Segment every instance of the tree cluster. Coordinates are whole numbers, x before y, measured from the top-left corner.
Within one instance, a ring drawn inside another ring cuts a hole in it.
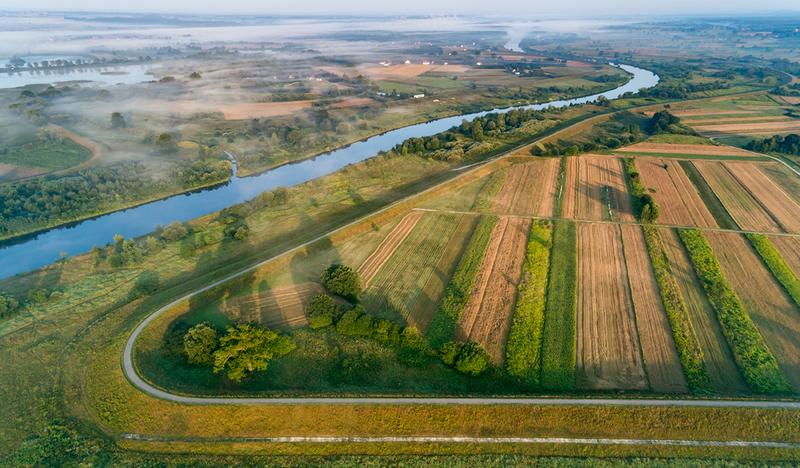
[[[476,376],[484,372],[489,368],[490,358],[484,349],[476,342],[461,343],[457,342],[449,342],[443,346],[440,355],[443,362],[447,365],[453,367],[459,372],[467,375]]]
[[[796,134],[789,134],[784,136],[778,135],[767,138],[754,140],[748,143],[746,148],[753,151],[766,153],[773,152],[795,155],[800,155],[800,135]]]

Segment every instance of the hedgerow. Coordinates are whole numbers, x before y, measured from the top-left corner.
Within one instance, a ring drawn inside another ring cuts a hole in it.
[[[486,249],[497,220],[495,216],[487,216],[482,218],[476,227],[471,237],[468,245],[460,260],[455,272],[444,292],[436,313],[427,331],[427,336],[434,347],[439,348],[451,339],[473,287],[476,276],[484,257]]]
[[[800,306],[800,280],[789,266],[784,259],[765,235],[761,234],[750,233],[746,235],[768,268],[798,306]]]
[[[689,254],[695,269],[702,282],[708,298],[717,315],[720,325],[746,381],[753,391],[760,393],[785,393],[790,391],[789,385],[779,368],[775,358],[722,271],[718,261],[709,243],[701,231],[697,229],[684,229],[679,231],[680,237]]]
[[[669,321],[672,334],[683,368],[690,389],[695,393],[706,393],[711,390],[710,381],[705,364],[702,349],[691,325],[687,307],[674,276],[665,251],[661,237],[657,229],[653,226],[645,225],[643,229],[648,252],[659,288],[661,298]]]
[[[530,385],[538,385],[540,381],[541,357],[541,347],[544,318],[545,298],[549,267],[550,248],[552,244],[552,227],[548,221],[534,221],[531,228],[527,246],[526,256],[511,328],[506,349],[506,367],[509,374]]]

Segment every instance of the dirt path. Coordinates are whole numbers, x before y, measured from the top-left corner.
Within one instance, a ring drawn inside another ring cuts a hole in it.
[[[54,124],[48,124],[47,129],[55,134],[68,139],[90,151],[91,158],[76,166],[67,169],[68,171],[72,171],[84,168],[94,164],[103,156],[103,147],[98,143],[87,138],[81,136],[61,126]]]

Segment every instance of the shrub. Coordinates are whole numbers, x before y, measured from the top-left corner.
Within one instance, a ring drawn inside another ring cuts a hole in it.
[[[217,331],[208,323],[201,323],[189,329],[183,337],[183,350],[189,363],[199,365],[211,365],[213,362],[213,354],[219,346],[219,343]]]
[[[398,359],[402,362],[410,366],[421,367],[428,363],[430,354],[434,354],[425,340],[414,327],[407,327],[401,333],[399,346],[396,352]]]
[[[443,363],[449,366],[454,366],[459,353],[463,344],[455,342],[447,342],[442,348],[440,352],[440,357]]]
[[[348,266],[337,264],[333,264],[322,273],[321,282],[330,292],[350,300],[357,301],[361,291],[361,286],[359,277],[355,270]]]
[[[339,333],[348,336],[353,336],[370,337],[372,333],[373,318],[365,312],[362,306],[357,306],[345,312],[336,324],[336,328]]]
[[[131,292],[131,297],[134,298],[150,295],[156,292],[160,286],[160,276],[157,271],[147,270],[139,275]]]
[[[746,381],[753,391],[761,393],[785,393],[791,391],[788,383],[779,368],[775,358],[722,271],[714,253],[702,232],[697,229],[684,229],[679,231],[680,237],[690,256],[696,272],[701,279],[709,300],[717,315],[720,325]]]
[[[313,297],[306,308],[306,314],[308,318],[309,326],[313,329],[318,329],[327,327],[332,325],[338,313],[338,308],[331,297],[322,293]]]
[[[626,178],[633,201],[633,207],[636,215],[643,223],[653,223],[657,221],[659,215],[660,209],[651,194],[647,193],[647,191],[641,180],[640,175],[636,167],[634,159],[630,158],[623,158],[623,164],[626,174]]]
[[[489,356],[479,344],[474,342],[470,342],[462,346],[458,354],[455,364],[456,370],[464,374],[475,376],[484,372],[489,367]]]
[[[164,228],[160,236],[165,240],[169,242],[175,242],[181,240],[187,236],[188,231],[184,224],[177,221]]]
[[[19,309],[20,305],[17,299],[10,295],[0,293],[0,318],[4,318],[12,315],[16,313]]]

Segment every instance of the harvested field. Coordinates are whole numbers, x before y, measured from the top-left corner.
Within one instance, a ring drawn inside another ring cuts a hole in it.
[[[577,341],[577,382],[579,387],[591,389],[647,389],[647,380],[642,361],[631,298],[629,294],[628,278],[620,235],[619,226],[606,224],[579,224],[578,249],[579,266],[578,272]]]
[[[725,163],[726,167],[730,172],[760,203],[783,230],[787,232],[800,233],[800,206],[772,180],[763,173],[757,165],[740,163]]]
[[[444,252],[424,288],[422,294],[412,312],[409,321],[415,324],[422,333],[426,331],[436,311],[438,303],[447,285],[449,279],[453,274],[459,260],[478,221],[478,216],[464,216],[461,220],[446,247]]]
[[[429,279],[434,273],[448,243],[462,217],[461,215],[434,213],[425,213],[411,232],[383,265],[363,293],[362,303],[369,312],[379,317],[408,323],[415,326],[411,313],[415,308]]]
[[[510,327],[516,298],[517,286],[520,280],[531,221],[527,219],[502,217],[498,221],[494,229],[471,294],[457,327],[456,338],[463,341],[475,341],[481,344],[488,353],[495,364],[502,364],[505,356],[505,345]]]
[[[660,231],[673,273],[679,286],[688,310],[691,323],[697,337],[703,353],[703,358],[712,388],[720,393],[733,394],[744,393],[748,391],[748,387],[741,376],[713,309],[706,297],[701,283],[694,270],[690,260],[676,232],[672,229],[662,228]]]
[[[694,129],[699,132],[706,133],[730,133],[757,134],[769,132],[774,132],[779,133],[800,130],[800,121],[792,120],[794,121],[773,122],[751,123],[726,124],[714,125],[695,125]]]
[[[717,227],[717,223],[694,186],[683,170],[680,164],[666,160],[654,159],[637,159],[637,167],[646,188],[655,190],[654,197],[660,208],[659,222],[668,224],[704,227]]]
[[[469,67],[461,65],[411,64],[395,64],[397,65],[370,67],[363,70],[368,75],[376,78],[399,77],[404,78],[415,77],[428,72],[453,73],[463,73],[469,70]]]
[[[286,115],[310,108],[314,101],[310,100],[303,100],[299,101],[276,102],[256,103],[243,103],[222,105],[216,109],[221,110],[226,120],[242,120],[252,118],[257,118],[272,117]]]
[[[750,114],[754,114],[759,113],[755,111],[741,110],[730,110],[708,109],[687,109],[685,110],[679,110],[671,112],[675,115],[679,117],[704,116],[711,115],[727,115]]]
[[[789,194],[796,203],[800,204],[800,179],[797,175],[782,164],[775,163],[759,164],[758,169],[771,179],[774,182],[780,186],[784,193]]]
[[[323,292],[323,288],[318,283],[303,283],[298,285],[275,288],[263,293],[237,297],[225,301],[220,307],[221,311],[230,318],[243,322],[256,321],[271,328],[278,328],[283,329],[306,325],[305,307],[312,297]]]
[[[401,243],[411,232],[422,217],[423,212],[417,211],[413,211],[408,213],[358,269],[358,272],[364,288],[368,287],[383,265]]]
[[[769,240],[770,240],[786,262],[796,275],[800,276],[800,238],[796,237],[778,236],[769,236]]]
[[[683,119],[681,123],[690,126],[709,124],[717,125],[720,124],[754,122],[765,122],[786,121],[790,120],[787,117],[778,115],[776,116],[731,117],[727,118],[716,118],[710,119],[706,118],[688,119]]]
[[[635,219],[633,215],[622,164],[617,158],[598,156],[594,157],[578,157],[568,158],[564,204],[563,208],[564,216],[569,218],[600,221],[604,220],[633,222]]]
[[[740,156],[755,156],[750,152],[739,148],[728,146],[722,146],[695,144],[676,144],[654,143],[638,143],[616,150],[620,152],[650,153],[700,155]]]
[[[514,166],[511,167],[500,190],[494,198],[492,211],[502,214],[512,214],[528,216],[552,217],[557,188],[557,183],[560,160],[553,158]]]
[[[800,391],[800,312],[783,289],[774,279],[750,245],[741,235],[734,233],[708,232],[706,235],[716,254],[722,269],[775,357],[783,374],[796,391]]]
[[[780,232],[781,230],[777,223],[761,205],[738,180],[734,177],[723,163],[717,162],[704,162],[696,161],[692,164],[697,168],[731,216],[742,229],[769,232]]]
[[[633,225],[621,225],[624,253],[639,339],[650,388],[655,391],[669,393],[686,393],[688,389],[679,356],[671,334],[670,326],[661,299],[657,282],[651,266],[644,237],[640,227]]]

